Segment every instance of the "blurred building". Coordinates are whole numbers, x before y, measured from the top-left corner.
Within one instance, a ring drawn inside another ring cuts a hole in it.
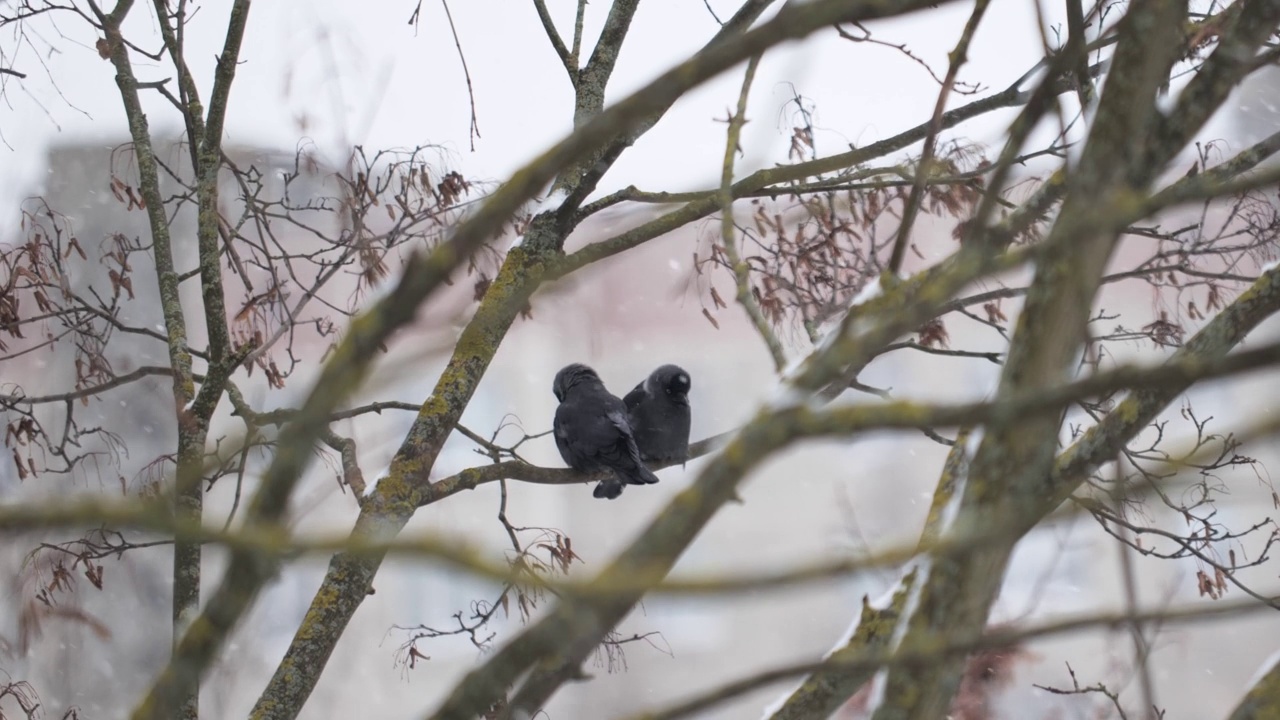
[[[746,421],[778,382],[762,342],[736,305],[715,312],[718,329],[702,315],[708,279],[695,274],[690,261],[709,228],[695,224],[542,290],[505,340],[462,422],[485,436],[507,422],[500,443],[549,430],[555,403],[549,385],[556,370],[571,361],[590,363],[619,396],[661,363],[676,362],[692,373],[695,440],[731,429]],[[916,540],[947,449],[917,433],[878,433],[845,442],[807,443],[766,462],[745,481],[741,503],[724,508],[682,558],[675,573],[753,573],[861,555]],[[844,634],[866,595],[879,596],[897,577],[888,571],[736,597],[649,598],[618,628],[622,637],[655,632],[648,642],[627,643],[624,663],[586,666],[594,681],[564,686],[546,711],[557,720],[599,720],[662,705],[757,671],[819,659]],[[484,656],[465,634],[425,641],[418,646],[431,658],[410,671],[397,663],[397,649],[420,623],[447,630],[497,594],[494,585],[430,563],[389,559],[335,651],[302,717],[416,717],[432,706]],[[74,623],[52,628],[15,667],[41,689],[51,715],[69,704],[80,705],[90,717],[121,717],[168,656],[170,560],[165,549],[147,549],[107,563],[108,591],[79,590],[75,599],[114,630],[107,640]],[[1036,620],[1123,606],[1117,546],[1088,519],[1040,527],[1019,546],[994,621]],[[1249,617],[1208,625],[1161,629],[1153,665],[1159,703],[1186,717],[1218,716],[1238,698],[1257,665],[1280,643],[1280,629],[1263,619]],[[595,574],[695,477],[706,460],[662,471],[657,486],[630,489],[616,502],[594,500],[589,486],[549,487],[510,482],[507,515],[516,526],[555,528],[567,534],[584,562],[573,570],[579,578]],[[327,556],[294,562],[263,595],[224,651],[203,692],[208,718],[243,718],[277,664],[325,572]],[[1130,641],[1126,633],[1101,631],[1032,643],[1001,700],[1001,718],[1084,717],[1081,707],[1030,687],[1032,682],[1066,687],[1068,661],[1083,684],[1117,684],[1134,700]],[[455,334],[474,305],[470,279],[434,299],[415,326],[398,334],[368,386],[352,404],[375,399],[418,400],[430,394]],[[114,231],[145,238],[145,216],[125,210],[109,193],[113,148],[81,144],[54,150],[44,195],[94,241]],[[870,367],[859,379],[904,397],[926,400],[980,400],[994,387],[999,368],[983,360],[898,353]],[[135,384],[92,407],[103,421],[144,431],[118,470],[126,475],[173,445],[168,380]],[[491,483],[420,510],[406,530],[448,533],[501,554],[510,544],[498,521],[499,487]],[[357,515],[353,498],[338,487],[333,467],[317,462],[292,505],[296,529],[344,532]],[[385,469],[414,417],[386,411],[334,426],[358,442],[364,475],[371,484]],[[1193,563],[1138,559],[1143,601],[1155,605],[1196,600]],[[1243,406],[1268,410],[1271,382],[1255,379],[1223,393],[1196,392],[1197,408],[1237,416]],[[1245,523],[1269,507],[1269,488],[1251,477],[1231,475],[1231,521]],[[570,239],[571,248],[609,237],[652,216],[618,209],[593,218]],[[1000,352],[999,335],[976,322],[948,320],[952,348]],[[794,683],[781,683],[744,696],[700,717],[720,719],[751,717]],[[245,393],[262,406],[297,405],[314,374],[306,369],[279,392],[255,383]],[[436,465],[436,478],[487,461],[456,433]],[[67,385],[70,370],[61,355],[26,368],[25,386]],[[166,361],[160,342],[120,343],[118,363]],[[920,246],[931,259],[951,251],[947,229],[922,221]],[[1149,314],[1150,294],[1143,288],[1116,286],[1105,301]],[[174,225],[179,267],[194,266],[190,215],[180,214]],[[208,494],[206,519],[226,517],[236,488],[224,480]],[[136,281],[138,322],[160,323],[155,289]],[[561,466],[551,437],[521,446],[530,462]],[[234,152],[270,170],[293,159],[247,149]],[[492,624],[495,647],[519,632],[519,621],[501,617]],[[214,549],[206,553],[206,589],[216,582],[224,558]],[[5,500],[56,491],[2,483]],[[792,358],[810,350],[798,333],[787,338]],[[81,479],[78,489],[96,492],[111,482]],[[3,562],[12,572],[21,554],[10,548]],[[236,422],[223,416],[219,431],[233,432]],[[101,282],[88,265],[82,283]],[[1013,318],[1018,302],[1006,302],[1003,312]],[[192,343],[203,336],[196,319]]]

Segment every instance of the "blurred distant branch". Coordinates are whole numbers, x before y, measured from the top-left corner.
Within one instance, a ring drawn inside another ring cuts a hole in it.
[[[196,527],[176,519],[168,507],[156,501],[140,500],[120,503],[80,502],[55,506],[35,503],[0,507],[0,526],[6,533],[95,524],[115,529],[92,530],[89,542],[75,541],[51,547],[68,555],[97,559],[114,556],[133,549],[180,541],[217,545],[239,552],[253,552],[264,559],[289,560],[304,554],[342,552],[357,556],[378,556],[389,553],[421,560],[434,560],[477,576],[504,583],[514,583],[553,592],[559,596],[601,600],[632,593],[711,595],[782,589],[826,581],[878,568],[897,567],[922,553],[960,551],[1006,541],[1017,524],[995,521],[960,536],[923,538],[920,542],[886,547],[864,557],[827,560],[777,570],[728,574],[709,573],[671,578],[660,567],[644,568],[627,577],[615,576],[607,582],[549,577],[495,558],[470,543],[445,534],[425,531],[384,541],[341,535],[295,535],[285,528],[244,525],[231,529],[203,525]],[[124,540],[123,530],[163,534],[166,541]],[[1084,502],[1066,514],[1093,510],[1094,503]]]
[[[1280,663],[1272,663],[1271,667],[1265,669],[1260,676],[1255,679],[1254,683],[1229,716],[1228,720],[1264,720],[1273,715],[1276,709],[1280,707]]]
[[[954,427],[980,424],[1007,417],[1024,417],[1040,413],[1053,412],[1082,399],[1126,389],[1157,388],[1173,384],[1183,386],[1191,382],[1263,368],[1280,363],[1280,344],[1272,344],[1231,354],[1217,360],[1188,357],[1155,366],[1143,365],[1120,366],[1055,388],[1047,388],[993,403],[976,403],[948,406],[929,406],[911,402],[896,402],[874,405],[841,406],[821,411],[795,410],[777,414],[779,421],[795,428],[794,432],[806,437],[857,432],[873,429]],[[589,475],[566,468],[545,468],[514,460],[467,469],[433,483],[432,501],[488,483],[506,479],[541,484],[571,484],[597,481],[602,475]],[[689,458],[697,458],[718,449],[732,436],[731,432],[690,444]],[[651,464],[656,471],[673,464]]]
[[[1155,623],[1174,624],[1233,618],[1262,611],[1275,612],[1270,607],[1253,602],[1193,604],[1185,607],[1134,613],[1099,613],[1073,617],[1029,627],[1010,627],[990,628],[977,639],[946,638],[930,648],[902,648],[896,651],[869,649],[857,655],[834,656],[822,662],[801,663],[769,670],[729,683],[664,710],[636,714],[627,720],[672,720],[692,716],[718,704],[779,681],[805,674],[873,673],[880,668],[912,669],[949,657],[960,658],[982,649],[1011,647],[1032,639],[1050,637],[1091,628],[1119,629],[1134,623]],[[1249,718],[1262,716],[1244,715]]]
[[[427,533],[381,541],[346,536],[295,536],[282,528],[243,526],[229,530],[206,526],[194,527],[176,520],[170,511],[154,502],[113,503],[75,503],[63,506],[25,505],[0,507],[0,526],[12,531],[102,523],[119,530],[94,530],[95,534],[111,534],[110,542],[93,542],[88,557],[100,558],[159,543],[124,541],[119,531],[127,529],[159,533],[189,542],[220,545],[236,551],[257,553],[265,558],[293,558],[301,554],[343,552],[359,556],[392,553],[406,557],[437,560],[469,573],[504,583],[518,583],[555,592],[560,595],[606,598],[619,593],[647,592],[700,595],[774,589],[822,581],[870,569],[899,565],[924,549],[940,549],[977,546],[1004,538],[1011,529],[996,522],[965,538],[927,544],[890,547],[863,558],[828,561],[777,571],[740,575],[667,578],[655,569],[609,584],[546,577],[492,558],[472,545],[446,535]],[[53,547],[60,552],[82,557],[74,542]]]

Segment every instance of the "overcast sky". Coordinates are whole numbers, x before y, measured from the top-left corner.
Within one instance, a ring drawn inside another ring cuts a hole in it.
[[[336,161],[352,143],[374,149],[432,143],[447,148],[457,168],[473,179],[499,181],[569,131],[572,111],[570,85],[530,2],[507,0],[455,0],[450,7],[472,79],[481,138],[470,149],[467,87],[442,3],[424,0],[418,29],[408,23],[416,0],[386,0],[376,3],[311,0],[305,3],[254,3],[226,122],[229,142],[292,148],[307,138]],[[785,46],[766,55],[754,87],[740,172],[784,160],[796,114],[786,102],[798,92],[815,107],[819,152],[825,154],[878,140],[927,119],[938,87],[921,66],[891,48],[850,42],[825,31],[812,41]],[[11,33],[2,38],[6,64],[29,74],[23,82],[4,76],[6,104],[0,106],[0,165],[0,215],[11,225],[16,202],[39,182],[45,150],[52,143],[92,140],[117,143],[127,132],[111,65],[96,54],[94,32],[80,19],[63,15],[55,32],[47,22],[33,25],[32,44],[15,46]],[[601,193],[631,184],[647,189],[679,190],[706,187],[719,176],[726,109],[735,103],[742,73],[739,67],[685,97],[603,180]],[[701,46],[718,28],[706,5],[692,0],[651,0],[641,4],[608,91],[612,100],[638,88]],[[1041,50],[1032,1],[994,0],[959,79],[998,91],[1023,74]],[[907,46],[940,75],[972,5],[964,1],[911,17],[870,24],[878,39]],[[190,27],[187,55],[207,99],[215,57],[221,47],[230,2],[206,2]],[[1008,112],[987,115],[960,128],[957,133],[978,142],[994,143],[1013,115]],[[138,3],[126,27],[145,48],[158,48],[152,7]],[[177,128],[177,114],[157,93],[143,92],[153,128]],[[547,0],[566,42],[571,34],[575,0]],[[138,79],[151,82],[173,76],[167,63],[136,63]],[[594,39],[610,4],[597,0],[588,6],[586,37]],[[721,18],[730,16],[740,0],[710,0],[709,5]],[[952,107],[974,99],[952,95]]]
[[[471,177],[500,181],[570,129],[571,95],[568,80],[541,28],[531,2],[504,0],[456,0],[450,5],[471,75],[481,136],[473,153],[468,142],[469,110],[464,76],[441,3],[424,0],[419,29],[408,24],[414,0],[363,3],[314,0],[306,3],[257,3],[252,8],[227,122],[229,141],[292,147],[305,136],[333,155],[355,142],[371,149],[429,143],[450,148],[460,169]],[[847,42],[826,31],[819,41],[788,46],[767,55],[753,90],[743,170],[784,159],[794,118],[785,102],[797,92],[816,103],[819,152],[840,152],[850,143],[865,144],[915,124],[928,115],[937,88],[923,68],[891,49]],[[93,31],[76,18],[62,17],[59,37],[44,23],[42,37],[55,43],[58,52],[38,57],[29,46],[14,54],[11,36],[3,41],[12,66],[30,75],[20,86],[9,77],[0,128],[9,147],[0,149],[1,162],[15,170],[0,174],[0,197],[10,206],[38,175],[47,144],[87,139],[117,141],[126,129],[111,65],[96,55]],[[606,178],[603,191],[633,183],[647,188],[688,189],[713,183],[722,155],[725,109],[735,102],[742,71],[737,68],[685,98]],[[704,4],[688,0],[653,0],[641,4],[609,89],[612,100],[638,88],[702,45],[718,27]],[[1031,4],[1022,0],[995,0],[961,79],[1001,89],[1028,68],[1039,46]],[[905,43],[941,75],[971,4],[958,3],[922,16],[872,25],[879,39]],[[187,53],[207,98],[215,56],[221,46],[229,2],[207,2],[191,27]],[[147,29],[156,24],[149,4],[136,5],[128,26],[145,48],[159,45]],[[155,92],[144,94],[153,128],[176,128],[176,114]],[[548,0],[564,35],[571,35],[575,0]],[[969,136],[989,141],[1009,117],[1005,114],[974,125]],[[137,63],[138,78],[149,82],[173,76],[167,64]],[[588,38],[594,37],[610,5],[599,0],[588,6]],[[710,6],[723,18],[731,14],[739,0],[714,0]],[[55,90],[41,66],[42,61],[58,84]]]

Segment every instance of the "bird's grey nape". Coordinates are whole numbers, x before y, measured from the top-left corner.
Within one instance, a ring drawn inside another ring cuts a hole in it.
[[[691,389],[691,379],[689,373],[679,366],[672,364],[666,364],[657,368],[644,380],[645,392],[655,397],[662,394],[683,396]]]
[[[598,374],[590,367],[580,363],[572,363],[558,371],[553,381],[553,393],[559,402],[563,402],[569,389],[585,380],[592,379],[599,380]]]

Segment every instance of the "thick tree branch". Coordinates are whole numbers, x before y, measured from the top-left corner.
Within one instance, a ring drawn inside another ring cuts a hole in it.
[[[121,32],[121,25],[132,3],[121,0],[110,15],[104,15],[93,2],[90,7],[97,14],[103,30],[109,57],[116,70],[116,78],[128,120],[139,173],[140,191],[144,200],[151,229],[153,251],[167,336],[172,374],[176,421],[179,436],[175,502],[180,512],[193,521],[199,520],[202,503],[200,473],[207,425],[191,412],[195,390],[183,308],[179,292],[179,279],[175,269],[171,237],[147,120],[138,95],[138,84],[131,65],[128,46]],[[200,547],[196,545],[176,543],[174,555],[174,589],[172,615],[175,643],[199,604]],[[178,717],[194,720],[198,717],[198,686],[193,682],[167,695],[159,710],[159,717]],[[215,301],[221,307],[221,280],[218,274],[215,282],[219,295]],[[219,359],[221,348],[211,347],[211,360]],[[217,375],[219,368],[211,362],[210,373]],[[216,327],[208,329],[212,337],[216,337]],[[214,273],[219,269],[213,257]]]
[[[604,109],[604,95],[607,84],[612,75],[621,47],[628,34],[630,24],[639,5],[639,0],[614,0],[590,58],[586,64],[577,74],[574,122],[576,128],[599,114]]]
[[[245,355],[231,356],[219,255],[219,208],[218,177],[221,166],[221,139],[230,90],[247,22],[249,0],[239,0],[233,5],[222,55],[219,59],[207,121],[202,118],[202,108],[195,82],[187,67],[177,31],[170,27],[167,6],[162,2],[156,3],[166,47],[178,74],[183,103],[182,110],[191,146],[197,198],[197,243],[204,314],[209,341],[209,372],[197,395],[181,400],[176,480],[175,502],[180,518],[195,525],[201,522],[203,503],[201,476],[208,425],[236,365]],[[175,644],[188,627],[200,607],[201,551],[200,543],[174,541],[172,617]],[[194,680],[154,690],[135,717],[180,717],[192,720],[198,718],[199,684]],[[163,201],[158,195],[147,202],[163,211]],[[173,664],[183,663],[176,646]],[[180,25],[186,19],[180,15],[176,20]]]
[[[1275,662],[1276,656],[1271,657],[1272,665],[1251,688],[1229,716],[1228,720],[1262,720],[1280,716],[1280,663]]]

